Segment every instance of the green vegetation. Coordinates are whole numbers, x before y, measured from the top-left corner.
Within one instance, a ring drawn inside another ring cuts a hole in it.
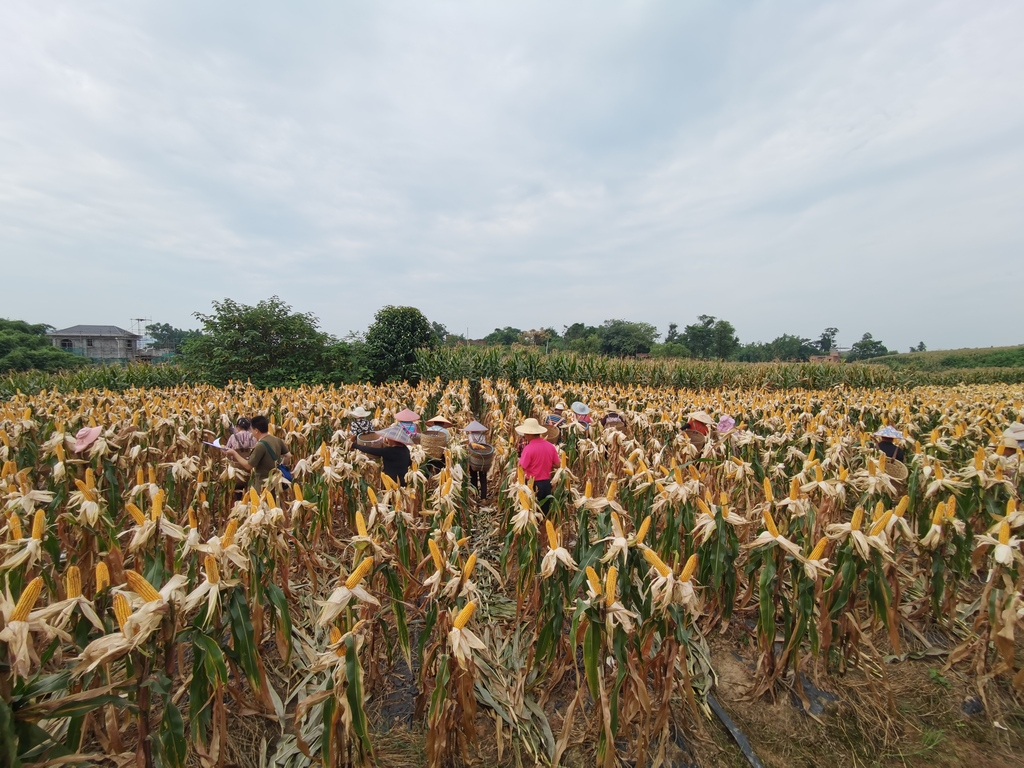
[[[54,371],[62,369],[71,369],[88,365],[88,361],[54,347],[46,334],[53,327],[43,324],[30,324],[23,321],[0,319],[0,373],[35,370],[44,371]]]
[[[998,368],[1017,369],[1024,368],[1024,346],[1009,347],[973,348],[953,350],[917,351],[911,353],[893,354],[871,360],[871,364],[880,364],[895,370],[930,371],[947,371],[984,368]]]
[[[415,362],[416,349],[423,347],[436,347],[443,339],[444,327],[435,328],[418,309],[411,307],[397,307],[388,305],[376,313],[374,322],[367,331],[365,342],[365,355],[370,374],[375,382],[404,379],[410,375],[410,366]]]
[[[84,366],[76,370],[65,370],[49,373],[36,370],[12,373],[0,378],[0,399],[7,399],[17,394],[34,395],[44,390],[63,392],[72,392],[92,389],[122,391],[134,388],[174,388],[195,380],[182,365],[134,363],[128,365]]]

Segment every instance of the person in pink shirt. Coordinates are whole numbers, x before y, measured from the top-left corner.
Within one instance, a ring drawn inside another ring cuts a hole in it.
[[[521,424],[515,427],[515,431],[526,441],[520,455],[519,465],[523,468],[525,477],[534,481],[535,494],[545,515],[547,515],[551,500],[551,478],[553,470],[560,466],[560,458],[557,448],[543,437],[547,431],[535,418],[528,418]]]

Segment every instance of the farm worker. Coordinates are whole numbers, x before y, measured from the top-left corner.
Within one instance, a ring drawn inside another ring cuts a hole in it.
[[[576,416],[577,422],[583,425],[585,429],[589,429],[593,418],[590,415],[590,408],[580,401],[572,402],[571,409]]]
[[[1008,427],[1003,433],[1003,437],[1011,439],[1017,442],[1019,448],[1024,449],[1024,423],[1019,422],[1015,422]]]
[[[349,426],[350,436],[357,437],[374,431],[374,427],[370,418],[372,413],[360,405],[349,412],[351,419]]]
[[[269,422],[265,415],[257,415],[250,420],[251,434],[255,441],[253,448],[247,457],[243,457],[238,450],[225,446],[224,452],[240,466],[251,472],[253,486],[259,491],[272,470],[280,463],[288,464],[291,458],[289,450],[283,440],[269,433]]]
[[[695,431],[705,436],[709,435],[709,427],[714,424],[713,418],[704,411],[695,411],[688,414],[688,421],[685,429]]]
[[[613,403],[609,403],[605,415],[601,420],[602,426],[606,428],[621,428],[625,426],[625,421],[618,411],[617,405]]]
[[[395,420],[406,432],[410,436],[417,434],[417,423],[420,419],[419,415],[410,409],[406,408],[395,415]]]
[[[251,423],[248,418],[240,417],[236,422],[226,444],[226,448],[234,450],[243,458],[248,459],[256,443],[256,439],[251,432]],[[242,478],[236,478],[234,496],[235,502],[241,501],[247,484],[246,480]]]
[[[547,429],[534,418],[528,418],[514,430],[525,439],[525,444],[521,453],[519,463],[526,477],[533,480],[536,496],[546,516],[550,505],[551,495],[551,477],[553,470],[560,466],[560,458],[557,448],[551,443],[540,437],[547,434]]]
[[[485,445],[485,435],[489,430],[478,421],[473,420],[463,429],[467,443],[471,447],[477,445]],[[488,469],[475,469],[470,465],[469,470],[470,483],[477,489],[479,500],[486,499],[488,491],[487,484]]]
[[[400,485],[404,486],[406,482],[406,474],[411,466],[411,457],[408,446],[413,442],[405,428],[397,422],[379,433],[384,440],[384,447],[365,446],[358,443],[355,437],[351,438],[353,447],[362,452],[382,458],[382,471]]]
[[[564,414],[566,407],[565,402],[558,402],[554,407],[552,412],[545,417],[544,422],[545,426],[551,426],[560,427],[565,423]]]
[[[902,432],[891,426],[886,426],[872,434],[877,438],[876,447],[889,458],[903,463],[904,457],[904,450],[896,444],[895,440],[903,440],[904,436]]]
[[[453,427],[454,425],[442,415],[437,415],[426,421],[427,426],[427,432],[436,432],[443,433],[447,438],[449,435],[449,429]]]

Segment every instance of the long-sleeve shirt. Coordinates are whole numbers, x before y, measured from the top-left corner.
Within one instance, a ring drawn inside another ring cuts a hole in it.
[[[359,445],[357,441],[354,446],[359,450],[371,455],[381,457],[383,465],[382,471],[401,485],[405,485],[405,477],[411,466],[411,457],[408,447],[402,444],[385,446],[380,448]]]
[[[527,477],[539,481],[550,480],[553,470],[560,466],[560,459],[557,448],[553,444],[542,438],[534,438],[523,449],[519,463]]]

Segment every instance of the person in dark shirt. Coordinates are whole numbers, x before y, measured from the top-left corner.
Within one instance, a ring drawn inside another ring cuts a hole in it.
[[[902,463],[904,460],[904,452],[902,448],[896,444],[896,440],[903,440],[904,436],[902,432],[890,426],[886,426],[872,435],[877,438],[876,448],[888,457],[888,458]]]
[[[244,469],[251,471],[252,484],[258,491],[262,489],[264,483],[272,470],[280,463],[289,464],[291,457],[290,452],[285,443],[279,438],[269,434],[269,420],[264,416],[256,416],[251,419],[250,427],[255,443],[250,453],[244,457],[236,449],[225,447],[224,452]]]
[[[354,435],[351,439],[353,447],[365,453],[380,457],[382,461],[382,471],[403,487],[406,483],[406,475],[410,468],[412,463],[408,445],[412,444],[412,440],[401,425],[395,424],[379,433],[384,439],[385,445],[379,448],[359,444]]]

